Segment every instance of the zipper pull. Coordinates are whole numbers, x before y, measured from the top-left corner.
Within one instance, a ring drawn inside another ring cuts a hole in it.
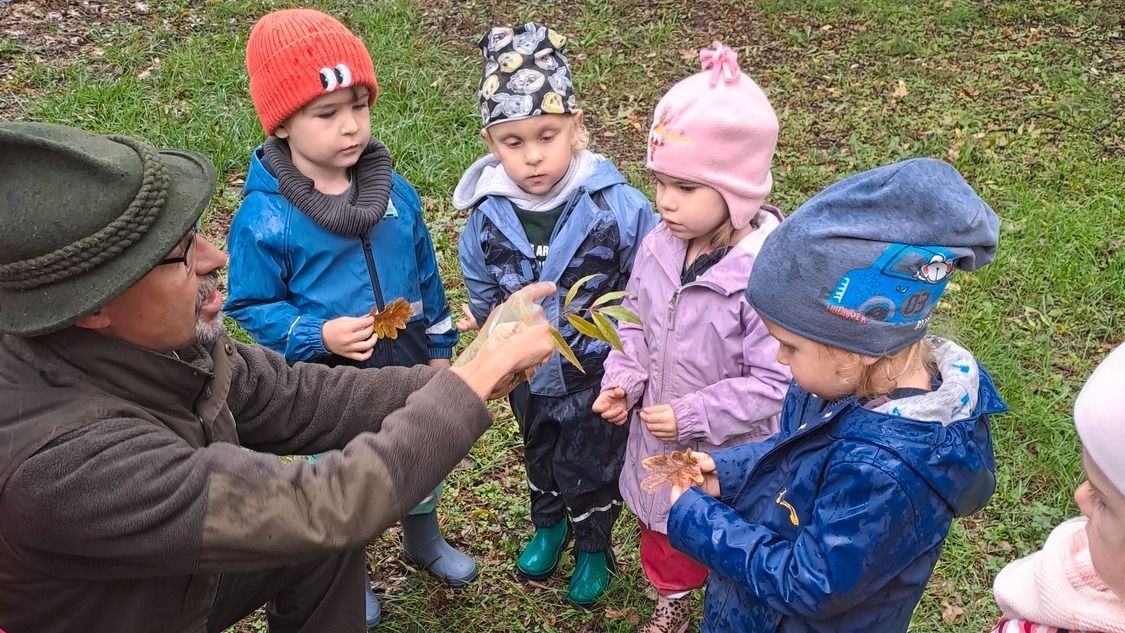
[[[668,329],[673,330],[675,326],[675,315],[676,305],[680,293],[680,289],[674,290],[674,292],[669,303],[668,314]]]

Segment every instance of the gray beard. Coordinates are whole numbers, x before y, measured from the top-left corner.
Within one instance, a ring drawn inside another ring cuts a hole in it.
[[[202,320],[201,310],[203,303],[219,283],[218,273],[214,272],[203,278],[197,297],[196,306],[196,320],[195,331],[196,343],[208,348],[215,344],[223,335],[225,331],[225,326],[221,312],[217,313],[213,318],[208,321]]]

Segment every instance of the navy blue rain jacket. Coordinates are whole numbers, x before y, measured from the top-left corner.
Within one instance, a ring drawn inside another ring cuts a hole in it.
[[[753,633],[904,633],[933,569],[954,516],[965,516],[982,508],[995,490],[995,465],[988,416],[1007,410],[987,373],[981,367],[978,402],[970,415],[944,426],[865,409],[855,397],[828,403],[793,383],[784,402],[779,433],[768,440],[714,452],[722,497],[715,499],[692,487],[672,507],[668,525],[669,542],[713,571],[707,586],[703,631]]]

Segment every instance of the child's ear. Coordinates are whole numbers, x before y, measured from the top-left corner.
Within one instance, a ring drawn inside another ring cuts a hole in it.
[[[486,127],[480,130],[480,135],[482,139],[490,153],[498,157],[494,147],[494,142]]]
[[[99,309],[93,313],[79,319],[75,323],[76,326],[82,328],[96,331],[103,330],[109,326],[111,321],[109,316],[104,309]]]
[[[574,127],[573,134],[572,151],[577,152],[587,149],[589,142],[589,135],[583,123],[584,112],[580,109],[575,111],[572,117],[571,122]]]
[[[286,139],[289,137],[289,133],[284,123],[280,123],[272,136],[282,139]]]
[[[882,357],[875,356],[871,356],[860,354],[856,354],[862,363],[864,367],[869,367],[882,360]]]

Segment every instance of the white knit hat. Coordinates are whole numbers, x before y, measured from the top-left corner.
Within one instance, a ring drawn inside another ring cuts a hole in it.
[[[1100,364],[1086,382],[1075,403],[1074,416],[1077,430],[1086,451],[1090,457],[1121,493],[1125,495],[1125,344],[1120,344]]]

